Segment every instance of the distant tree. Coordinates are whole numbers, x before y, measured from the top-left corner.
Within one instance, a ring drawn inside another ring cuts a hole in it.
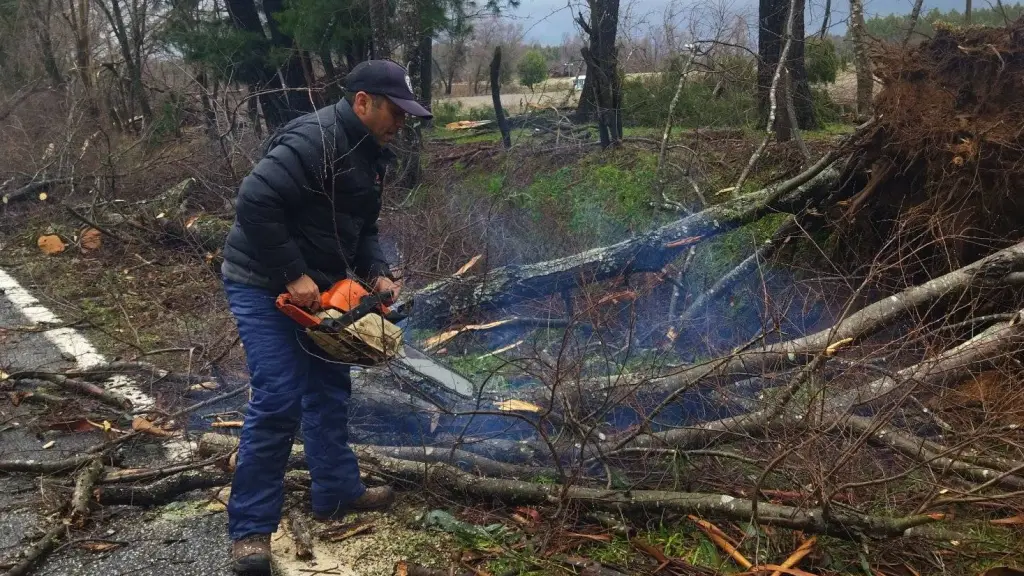
[[[834,42],[828,38],[813,38],[807,40],[805,46],[805,63],[807,78],[810,83],[835,83],[840,63]]]
[[[519,81],[533,91],[534,86],[546,80],[548,76],[547,64],[547,60],[542,52],[536,49],[532,49],[525,54],[520,60],[518,64]]]

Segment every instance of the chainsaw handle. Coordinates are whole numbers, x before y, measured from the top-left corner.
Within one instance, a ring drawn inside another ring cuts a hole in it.
[[[276,303],[277,308],[294,321],[307,328],[319,325],[321,320],[307,311],[292,303],[290,293],[284,293],[277,296]]]

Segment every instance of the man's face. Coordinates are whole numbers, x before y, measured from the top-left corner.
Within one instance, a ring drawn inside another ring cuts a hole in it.
[[[353,109],[356,114],[381,145],[388,145],[404,125],[406,113],[387,98],[382,96],[373,97],[363,91],[356,94]]]

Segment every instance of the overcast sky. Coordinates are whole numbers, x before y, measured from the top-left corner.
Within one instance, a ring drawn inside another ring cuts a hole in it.
[[[521,0],[520,8],[510,12],[510,16],[523,24],[526,41],[547,44],[560,44],[564,33],[574,35],[578,33],[571,16],[585,5],[585,0]],[[743,12],[756,16],[758,0],[620,0],[620,10],[628,14],[632,22],[643,22],[642,28],[663,22],[666,9],[673,7],[678,11],[697,5],[726,4],[734,12]],[[866,15],[898,13],[909,13],[913,5],[913,0],[864,0]],[[820,27],[825,0],[807,0],[807,29],[811,30]],[[849,3],[845,0],[833,0],[833,31],[840,34],[844,32]],[[924,11],[934,8],[945,10],[952,8],[963,9],[964,0],[924,0]],[[994,0],[974,0],[975,9],[994,5]],[[756,23],[756,17],[749,22]]]

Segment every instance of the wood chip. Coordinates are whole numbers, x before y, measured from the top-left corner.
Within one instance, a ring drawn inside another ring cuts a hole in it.
[[[102,245],[102,235],[100,231],[94,228],[87,228],[81,235],[80,240],[80,244],[83,252],[91,252],[99,249]]]
[[[475,256],[471,259],[458,270],[453,276],[456,277],[460,277],[466,273],[476,265],[482,257],[482,254],[480,254]]]
[[[374,527],[373,523],[369,522],[365,522],[355,526],[347,530],[328,533],[323,536],[323,539],[332,542],[340,542],[361,534],[371,531]]]
[[[211,423],[211,428],[242,428],[245,422],[241,421],[220,421]]]
[[[64,251],[66,247],[63,241],[56,235],[43,235],[45,236],[40,236],[37,242],[38,246],[42,252],[48,255],[55,255]]]

